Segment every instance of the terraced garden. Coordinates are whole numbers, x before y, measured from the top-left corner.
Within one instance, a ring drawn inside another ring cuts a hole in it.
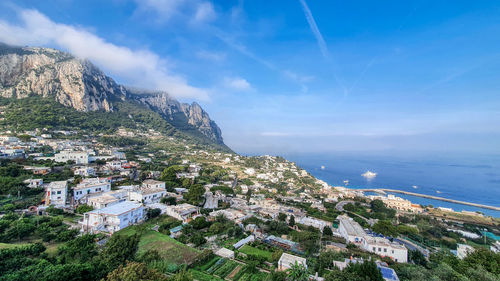
[[[201,281],[218,281],[223,280],[240,281],[257,281],[264,280],[268,273],[261,272],[255,273],[251,273],[247,272],[247,265],[239,263],[233,260],[218,257],[214,257],[203,265],[199,265],[190,271],[193,275],[194,279]]]

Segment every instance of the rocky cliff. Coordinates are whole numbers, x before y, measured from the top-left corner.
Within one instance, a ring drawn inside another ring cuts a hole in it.
[[[215,122],[211,120],[209,116],[197,103],[187,104],[179,102],[164,92],[141,91],[132,89],[128,89],[118,84],[90,62],[76,58],[69,54],[54,49],[46,48],[16,47],[0,44],[0,96],[8,98],[26,98],[33,94],[48,98],[52,97],[58,102],[65,106],[70,107],[83,112],[100,110],[113,111],[113,103],[117,101],[131,100],[139,103],[160,114],[175,127],[181,130],[194,128],[217,144],[223,144],[221,131]]]

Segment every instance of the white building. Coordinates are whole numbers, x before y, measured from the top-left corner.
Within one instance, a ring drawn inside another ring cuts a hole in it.
[[[291,268],[296,263],[300,265],[303,265],[306,269],[307,267],[306,259],[301,257],[285,253],[283,253],[278,262],[278,271],[283,271]]]
[[[200,208],[186,203],[182,203],[184,204],[167,206],[166,214],[179,220],[183,221],[183,223],[186,223],[190,221],[200,215]]]
[[[459,259],[463,259],[468,255],[473,252],[474,252],[474,248],[468,245],[464,244],[457,244],[457,247],[456,254]]]
[[[96,172],[94,168],[92,167],[80,167],[74,170],[74,174],[75,176],[78,175],[83,177],[96,176]]]
[[[145,180],[141,187],[137,187],[129,191],[129,196],[130,200],[140,202],[147,204],[160,202],[160,199],[165,196],[167,192],[165,187],[165,183],[160,181],[150,180]]]
[[[327,221],[322,220],[310,217],[302,217],[299,221],[299,223],[307,226],[311,226],[318,229],[322,232],[325,227],[333,228],[332,227],[332,223]]]
[[[88,212],[84,214],[83,221],[80,222],[83,230],[93,233],[98,232],[106,232],[113,233],[122,229],[128,226],[142,222],[144,219],[144,208],[142,204],[128,201],[124,201],[105,208]]]
[[[89,162],[89,156],[88,152],[78,151],[62,151],[60,152],[55,154],[55,161],[58,162],[62,162],[73,161],[77,164],[88,164]]]
[[[345,242],[356,243],[362,243],[363,241],[364,236],[366,236],[365,232],[360,225],[351,218],[347,216],[339,216],[337,219],[339,220],[338,233],[347,241]]]
[[[234,251],[230,250],[226,248],[221,248],[215,252],[215,254],[221,257],[225,258],[230,259],[234,258]]]
[[[66,205],[67,191],[67,182],[65,181],[54,181],[56,182],[52,182],[46,187],[45,200],[45,205],[47,206],[51,205],[62,206]]]
[[[79,201],[83,199],[81,203],[86,203],[87,195],[91,194],[107,192],[111,190],[111,185],[109,180],[104,178],[88,178],[90,179],[85,179],[79,184],[73,188],[73,195],[75,201]]]
[[[23,182],[28,185],[27,186],[27,187],[32,188],[37,188],[42,186],[43,184],[43,179],[28,179]]]
[[[150,179],[146,179],[148,180],[143,181],[142,185],[147,188],[158,188],[165,189],[166,187],[164,182]]]
[[[128,200],[128,192],[125,190],[113,190],[115,191],[111,191],[99,194],[95,194],[91,196],[87,199],[87,204],[91,206],[95,209],[101,209],[118,203],[123,202]]]
[[[389,257],[396,262],[406,263],[408,259],[408,253],[407,248],[400,244],[394,242],[390,242],[388,239],[380,237],[375,237],[365,236],[363,240],[362,247],[365,250],[376,254],[383,257]]]

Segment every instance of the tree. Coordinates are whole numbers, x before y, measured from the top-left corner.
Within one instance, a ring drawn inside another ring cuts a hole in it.
[[[58,257],[61,263],[73,262],[85,262],[89,261],[98,254],[98,250],[95,241],[95,235],[85,234],[68,242],[59,248],[58,253]]]
[[[114,234],[109,239],[104,249],[99,256],[104,266],[110,269],[114,269],[120,265],[124,265],[126,261],[132,261],[138,249],[139,235],[135,234],[131,236],[124,235]]]
[[[192,228],[199,230],[208,227],[210,223],[205,220],[207,219],[203,216],[199,216],[190,222],[190,224],[194,227]]]
[[[352,273],[362,278],[364,278],[360,280],[380,281],[384,281],[384,280],[380,271],[374,261],[368,260],[370,261],[365,261],[362,263],[350,263],[346,269],[343,270],[347,273]]]
[[[332,230],[329,226],[325,226],[323,229],[323,235],[328,236],[332,236],[333,234]]]
[[[157,217],[161,214],[161,209],[157,208],[152,208],[154,209],[148,209],[147,212],[147,218],[149,219]]]
[[[386,207],[382,200],[377,199],[372,201],[371,202],[370,204],[372,211],[377,212],[385,212],[386,208]]]
[[[81,204],[83,205],[79,205],[76,209],[76,212],[79,214],[81,214],[92,211],[94,208],[91,206],[85,204]]]
[[[121,265],[116,269],[108,274],[106,280],[109,281],[136,281],[134,280],[143,281],[159,281],[163,280],[165,281],[169,280],[166,276],[160,273],[154,269],[149,269],[144,263],[132,262],[127,262],[126,266]]]
[[[385,220],[380,220],[373,226],[372,230],[375,232],[382,234],[386,236],[397,236],[397,230],[395,226],[389,221]]]
[[[171,205],[176,205],[176,198],[174,197],[168,196],[170,197],[165,197],[161,198],[160,202],[164,204]]]
[[[280,212],[278,216],[278,220],[284,222],[286,221],[287,217],[287,215],[283,213]]]
[[[284,252],[280,249],[275,250],[273,253],[272,252],[271,258],[273,262],[278,262],[281,257],[283,253]]]
[[[160,180],[163,181],[177,182],[177,178],[176,174],[184,170],[184,167],[176,165],[175,165],[167,168],[163,171],[160,177]]]
[[[289,221],[289,226],[293,226],[291,227],[295,226],[295,219],[293,215],[291,215]]]
[[[192,281],[193,279],[193,278],[189,272],[187,271],[185,267],[181,271],[177,273],[173,276],[168,279],[168,281]]]
[[[205,243],[206,243],[206,239],[204,237],[202,233],[197,232],[191,237],[189,241],[195,245],[196,246],[200,246]]]
[[[411,249],[408,253],[409,259],[415,264],[425,266],[423,267],[427,266],[427,261],[425,257],[420,251],[416,250],[411,251]]]
[[[186,200],[195,205],[198,205],[201,201],[202,197],[205,192],[205,188],[200,184],[194,184],[189,188],[188,193],[184,196]]]
[[[295,264],[290,267],[287,271],[288,274],[287,279],[289,281],[308,281],[309,279],[309,275],[306,268],[303,264],[298,264],[296,261]]]

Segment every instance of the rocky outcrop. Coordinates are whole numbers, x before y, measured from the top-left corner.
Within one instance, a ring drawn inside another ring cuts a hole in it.
[[[0,96],[8,98],[26,98],[33,94],[45,97],[52,97],[61,104],[83,112],[100,110],[113,111],[113,102],[130,99],[140,103],[157,112],[178,129],[182,130],[188,127],[196,129],[215,143],[223,144],[221,131],[215,122],[211,120],[209,116],[197,103],[187,104],[179,102],[166,93],[128,89],[118,84],[90,62],[76,58],[70,54],[49,48],[13,47],[0,43]]]
[[[57,101],[65,106],[72,107],[79,111],[92,111],[99,110],[112,111],[112,100],[125,97],[125,88],[118,85],[110,78],[88,61],[75,58],[68,54],[53,49],[43,48],[24,48],[17,50],[11,47],[3,47],[0,58],[0,95],[4,97],[25,98],[32,94],[40,95],[44,97],[54,96]]]
[[[203,134],[213,141],[219,144],[223,144],[223,140],[221,130],[213,120],[211,120],[207,112],[202,109],[200,105],[195,102],[191,104],[181,103],[174,99],[164,92],[151,92],[132,89],[128,89],[129,98],[132,98],[141,103],[147,106],[151,109],[161,114],[165,119],[169,120],[175,124],[179,122],[184,122],[198,129]]]

